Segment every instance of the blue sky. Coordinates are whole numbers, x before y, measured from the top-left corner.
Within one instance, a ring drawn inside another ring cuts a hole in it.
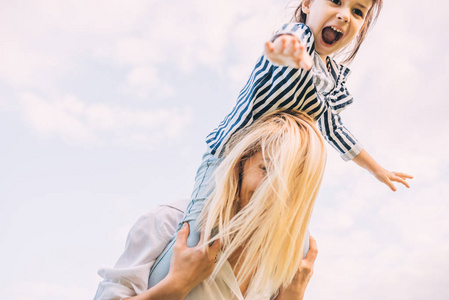
[[[180,1],[136,0],[21,1],[4,0],[0,13],[0,105],[0,242],[4,246],[0,260],[0,289],[5,300],[88,299],[93,297],[100,277],[95,273],[99,267],[113,265],[124,247],[127,232],[140,215],[161,203],[189,197],[195,173],[205,148],[204,138],[231,109],[267,39],[290,16],[286,1],[272,0],[215,2],[203,0]],[[384,167],[413,174],[412,189],[400,188],[394,193],[352,162],[344,163],[330,146],[326,172],[310,228],[320,247],[315,272],[305,299],[449,299],[449,233],[447,183],[449,179],[448,97],[446,93],[448,61],[445,15],[449,8],[445,1],[433,1],[423,5],[411,5],[405,0],[387,1],[381,16],[352,65],[348,85],[356,101],[342,116],[346,125]]]

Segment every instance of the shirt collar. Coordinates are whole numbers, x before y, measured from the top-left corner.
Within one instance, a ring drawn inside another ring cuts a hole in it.
[[[328,56],[326,59],[326,64],[328,68],[329,71],[334,79],[336,83],[344,83],[349,75],[350,75],[351,71],[350,69],[340,64],[339,64],[333,59]]]
[[[244,298],[242,294],[238,283],[234,274],[231,266],[229,262],[227,261],[226,261],[218,273],[218,276],[221,276],[223,280],[228,287],[236,297],[236,298],[240,300],[244,300]]]

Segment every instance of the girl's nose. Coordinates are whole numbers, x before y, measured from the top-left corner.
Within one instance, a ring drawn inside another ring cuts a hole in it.
[[[345,9],[344,11],[343,9],[338,12],[337,17],[340,21],[341,20],[346,23],[349,21],[349,14]]]

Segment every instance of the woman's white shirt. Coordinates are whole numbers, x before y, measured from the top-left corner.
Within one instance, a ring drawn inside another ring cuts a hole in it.
[[[163,250],[175,233],[177,226],[182,219],[188,201],[184,200],[172,204],[159,206],[156,210],[150,212],[140,217],[136,224],[132,227],[128,235],[124,251],[113,268],[103,268],[99,269],[98,274],[104,279],[99,284],[94,300],[116,300],[134,296],[148,290],[148,278],[150,270],[155,260]],[[214,280],[206,280],[192,290],[184,299],[187,300],[244,300],[235,276],[229,263],[226,263],[218,273]],[[255,298],[253,296],[250,300],[267,300],[271,298],[269,295],[261,295]]]

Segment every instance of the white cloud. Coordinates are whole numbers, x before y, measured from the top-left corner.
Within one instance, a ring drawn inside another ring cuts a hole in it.
[[[84,104],[72,98],[65,99],[61,101],[52,102],[44,100],[32,94],[24,94],[21,98],[20,103],[24,118],[32,127],[38,133],[46,135],[54,133],[70,140],[78,142],[94,142],[96,138],[83,121],[77,117],[79,112],[84,109]]]
[[[68,65],[61,61],[59,57],[55,57],[49,54],[33,50],[33,45],[25,40],[18,41],[17,38],[7,33],[7,35],[0,39],[2,42],[2,46],[0,50],[0,63],[2,67],[0,71],[0,80],[6,83],[13,88],[20,88],[24,86],[30,86],[34,87],[44,83],[45,81],[40,74],[44,73],[43,70],[50,70],[54,68],[60,68]]]
[[[51,282],[41,281],[22,281],[14,284],[11,288],[12,293],[6,298],[13,300],[32,300],[55,299],[64,299],[71,300],[88,299],[92,297],[94,292],[89,290],[85,288],[79,287],[72,283],[73,284],[62,285]]]
[[[170,78],[165,70],[169,67],[188,75],[204,67],[234,78],[236,72],[227,73],[228,66],[232,69],[234,64],[240,65],[244,62],[246,73],[250,71],[256,56],[260,54],[264,42],[269,36],[275,24],[280,23],[280,13],[283,8],[272,0],[240,2],[236,0],[221,3],[202,0],[196,0],[188,2],[176,1],[161,5],[156,1],[146,1],[136,0],[127,2],[119,1],[76,1],[69,4],[56,0],[51,0],[42,5],[38,2],[18,1],[0,13],[0,40],[5,47],[0,48],[0,63],[3,67],[0,71],[0,77],[9,87],[22,91],[30,88],[64,94],[58,82],[77,79],[72,75],[81,72],[80,76],[86,77],[95,72],[96,66],[91,64],[92,59],[113,71],[119,70],[127,73],[120,85],[121,90],[135,97],[146,98],[150,93],[158,98],[172,97],[176,93],[174,87],[169,85]],[[228,63],[228,50],[233,50],[232,62]],[[164,84],[149,79],[159,78]]]
[[[166,82],[162,82],[159,75],[154,67],[135,67],[128,73],[127,78],[127,83],[132,93],[136,94],[139,98],[145,98],[152,94],[152,98],[167,97],[172,97],[176,95],[175,89],[170,85]]]
[[[45,100],[33,94],[23,94],[20,100],[20,106],[23,117],[33,130],[40,135],[48,137],[55,136],[71,143],[103,144],[136,145],[150,147],[163,138],[173,139],[180,136],[191,119],[191,112],[189,108],[181,109],[176,108],[151,110],[140,109],[134,110],[123,107],[100,104],[88,104],[72,96],[67,96],[60,99],[50,100]]]

